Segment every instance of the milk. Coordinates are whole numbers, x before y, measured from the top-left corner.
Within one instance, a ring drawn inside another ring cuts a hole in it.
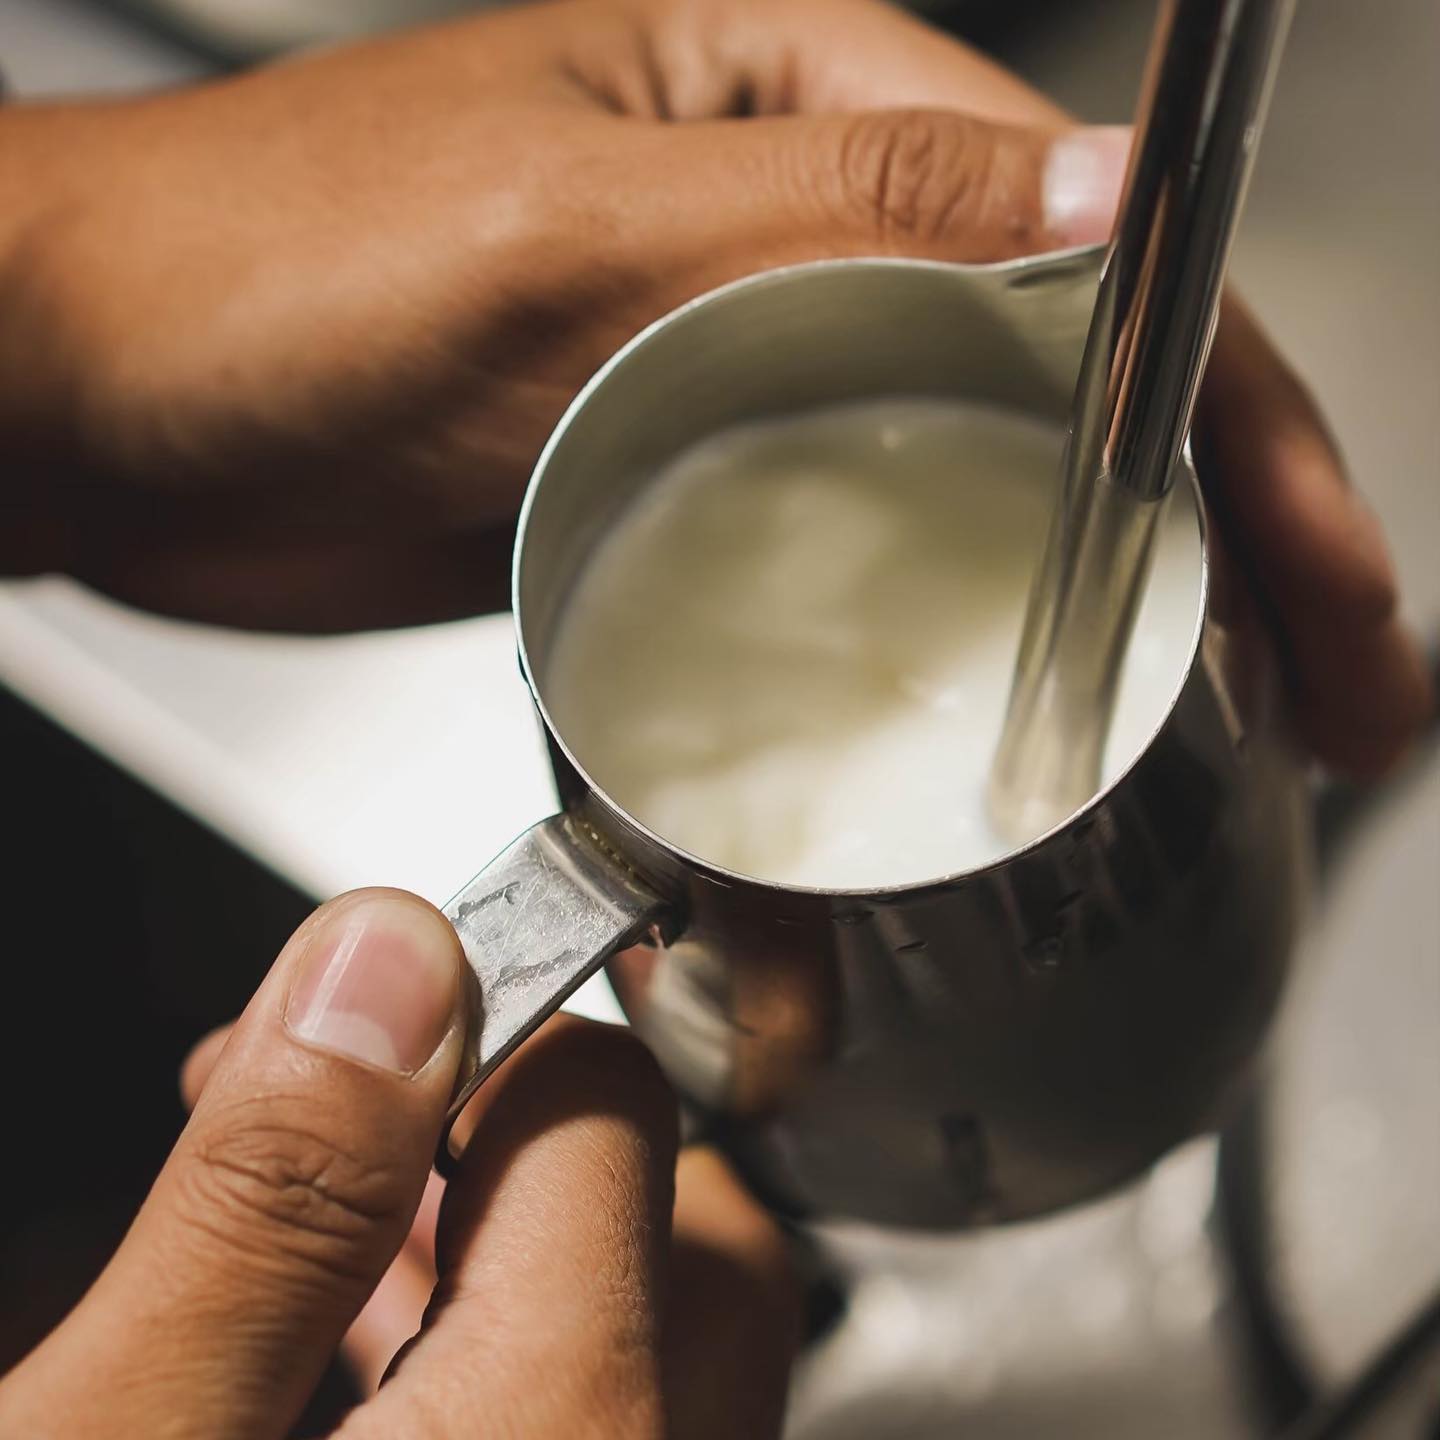
[[[1045,533],[1063,437],[1060,429],[1014,413],[936,400],[885,399],[725,430],[680,455],[633,503],[586,564],[565,609],[542,685],[554,722],[595,784],[657,834],[697,857],[750,876],[798,885],[855,890],[933,879],[988,862],[1008,850],[986,821],[985,787],[1006,704],[1029,582]],[[1193,501],[1182,493],[1169,506],[1126,667],[1105,761],[1105,784],[1129,764],[1160,722],[1182,679],[1197,628],[1202,559]]]

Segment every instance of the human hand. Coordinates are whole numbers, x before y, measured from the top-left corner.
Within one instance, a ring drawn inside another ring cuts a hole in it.
[[[402,1249],[423,1192],[458,1063],[463,1024],[460,945],[447,921],[427,905],[397,891],[361,891],[318,910],[289,943],[222,1049],[212,1042],[187,1067],[190,1091],[211,1071],[191,1120],[118,1253],[76,1311],[0,1385],[0,1432],[43,1440],[125,1435],[285,1436],[342,1337]],[[646,1051],[623,1031],[566,1019],[548,1026],[484,1087],[461,1168],[438,1207],[437,1287],[422,1327],[382,1388],[345,1421],[345,1437],[504,1435],[757,1437],[777,1433],[795,1321],[782,1244],[772,1225],[711,1156],[691,1160],[672,1214],[675,1104]],[[414,1285],[413,1268],[395,1268],[384,1305],[371,1305],[353,1343],[372,1382],[391,1360],[376,1347],[401,1342],[395,1276]]]
[[[25,486],[26,523],[13,525],[0,568],[62,568],[144,606],[242,623],[326,628],[405,622],[502,603],[509,520],[542,440],[590,372],[642,325],[705,289],[765,267],[824,256],[881,253],[982,262],[1105,237],[1123,173],[1125,132],[1077,130],[1050,102],[971,51],[876,0],[562,0],[303,58],[241,77],[135,103],[17,110],[1,118],[0,212],[29,217],[10,237],[0,291],[0,435]],[[1257,329],[1232,304],[1219,336],[1207,402],[1219,460],[1211,479],[1274,602],[1302,725],[1324,761],[1365,773],[1389,764],[1415,732],[1430,703],[1419,655],[1395,618],[1395,579],[1375,523],[1350,490],[1312,404]],[[27,158],[44,157],[43,204],[18,182]]]
[[[1051,224],[1044,217],[1041,173],[1060,115],[980,58],[876,4],[570,0],[403,34],[144,100],[83,107],[21,107],[1,117],[0,215],[27,213],[24,180],[49,197],[10,244],[0,337],[0,433],[29,483],[34,553],[11,563],[58,565],[147,607],[247,623],[346,627],[463,612],[504,584],[507,523],[544,438],[584,379],[626,338],[677,303],[755,269],[821,255],[905,250],[979,261],[1102,235],[1110,196],[1069,187]],[[968,106],[978,115],[853,113],[899,104]],[[1123,141],[1106,131],[1099,152],[1113,172],[1123,163]],[[997,129],[992,123],[1021,117],[1040,128]]]

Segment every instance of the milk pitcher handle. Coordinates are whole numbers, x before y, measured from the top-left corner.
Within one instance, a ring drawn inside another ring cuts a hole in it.
[[[572,816],[561,814],[544,819],[520,836],[442,908],[460,937],[472,976],[464,1055],[437,1156],[437,1168],[447,1174],[455,1161],[449,1146],[451,1128],[467,1101],[495,1068],[611,956],[661,925],[672,907],[597,843]]]

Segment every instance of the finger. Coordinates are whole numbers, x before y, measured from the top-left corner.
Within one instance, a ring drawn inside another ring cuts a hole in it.
[[[379,1390],[384,1373],[400,1347],[418,1330],[435,1285],[435,1224],[446,1183],[431,1171],[405,1243],[344,1336],[340,1350],[364,1395]],[[194,1109],[234,1027],[222,1024],[196,1044],[180,1070],[180,1092],[188,1109]]]
[[[193,1110],[234,1028],[233,1023],[217,1027],[203,1037],[192,1049],[182,1065],[180,1077],[181,1098],[188,1112]]]
[[[419,1331],[435,1285],[435,1270],[407,1244],[400,1252],[345,1335],[340,1349],[362,1394],[369,1395],[377,1391],[396,1355]]]
[[[432,1171],[404,1246],[342,1341],[342,1352],[364,1393],[376,1391],[397,1351],[418,1332],[435,1284],[434,1246],[436,1222],[446,1183]]]
[[[340,1348],[363,1394],[374,1393],[395,1354],[418,1330],[435,1283],[434,1233],[445,1182],[433,1170],[428,1178],[411,1229],[395,1259],[345,1335]],[[234,1026],[224,1025],[207,1034],[189,1053],[182,1068],[181,1089],[186,1107],[193,1110]]]
[[[1397,580],[1379,522],[1361,496],[1348,485],[1342,462],[1314,401],[1242,306],[1231,300],[1225,306],[1199,408],[1206,484],[1228,522],[1231,540],[1275,610],[1288,652],[1298,723],[1319,759],[1357,778],[1377,775],[1395,762],[1417,735],[1433,705],[1430,681],[1419,647],[1397,617]]]
[[[664,1338],[664,1386],[672,1431],[696,1439],[778,1435],[784,1410],[789,1371],[801,1334],[800,1293],[784,1237],[772,1217],[750,1196],[718,1153],[706,1146],[683,1150],[676,1167],[676,1192]],[[436,1277],[409,1241],[346,1338],[345,1350],[364,1390],[373,1392],[395,1354],[417,1331]],[[426,1193],[430,1206],[438,1205],[444,1183],[434,1176]],[[424,1202],[411,1236],[434,1233],[424,1222]]]
[[[471,1434],[478,1413],[493,1433],[617,1436],[661,1432],[660,1318],[673,1198],[676,1133],[675,1102],[652,1059],[629,1032],[565,1018],[548,1025],[488,1082],[477,1126],[442,1203],[438,1245],[440,1280],[426,1325],[375,1400],[356,1419],[358,1435],[400,1434],[437,1384],[443,1385],[454,1429],[437,1428],[437,1435]]]
[[[439,1215],[445,1191],[445,1182],[438,1173],[432,1172],[427,1181],[417,1213],[405,1246],[433,1269],[435,1261],[435,1240]]]
[[[1374,781],[1388,774],[1409,754],[1435,710],[1434,680],[1414,634],[1395,616],[1380,624],[1334,627],[1328,635],[1317,624],[1292,628],[1299,680],[1297,686],[1297,718],[1301,734],[1317,758],[1339,774],[1357,781]]]
[[[338,1342],[401,1246],[422,1192],[456,1070],[463,1023],[460,980],[463,959],[455,932],[432,906],[396,891],[362,891],[331,902],[299,929],[241,1017],[208,1078],[195,1112],[117,1256],[71,1319],[33,1356],[26,1394],[45,1406],[48,1428],[9,1424],[5,1433],[151,1434],[158,1415],[175,1434],[286,1434]]]
[[[374,1393],[396,1353],[418,1331],[435,1283],[434,1233],[445,1182],[433,1170],[428,1178],[411,1229],[395,1259],[345,1335],[340,1348],[359,1387],[366,1394]],[[194,1108],[234,1027],[224,1024],[203,1037],[186,1057],[181,1074],[181,1092],[188,1110]]]
[[[672,1432],[692,1440],[727,1440],[740,1435],[760,1440],[780,1434],[790,1369],[801,1335],[801,1297],[785,1240],[774,1220],[748,1193],[716,1151],[699,1146],[682,1152],[678,1165],[664,1353],[665,1383]]]
[[[980,263],[1095,241],[1108,235],[1124,174],[1129,132],[1107,128],[1054,135],[935,109],[656,126],[626,147],[630,163],[642,163],[665,182],[624,200],[624,233],[640,236],[663,224],[667,238],[666,285],[677,297],[773,265],[834,256],[892,254]]]

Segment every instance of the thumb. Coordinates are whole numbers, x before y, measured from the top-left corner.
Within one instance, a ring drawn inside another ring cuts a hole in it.
[[[361,891],[342,897],[319,910],[292,938],[224,1046],[191,1120],[119,1252],[75,1314],[11,1378],[12,1396],[0,1392],[0,1428],[35,1435],[148,1434],[163,1415],[170,1434],[286,1435],[349,1324],[398,1252],[420,1200],[458,1063],[463,1021],[461,948],[450,924],[428,904],[397,891]],[[6,1408],[16,1395],[25,1412]]]
[[[687,212],[710,229],[705,252],[748,270],[823,256],[893,254],[981,263],[1108,239],[1128,162],[1130,131],[1125,127],[1026,128],[944,110],[882,110],[869,112],[708,123],[673,127],[672,144],[688,149],[676,181],[697,199]],[[667,198],[674,225],[674,191]]]

